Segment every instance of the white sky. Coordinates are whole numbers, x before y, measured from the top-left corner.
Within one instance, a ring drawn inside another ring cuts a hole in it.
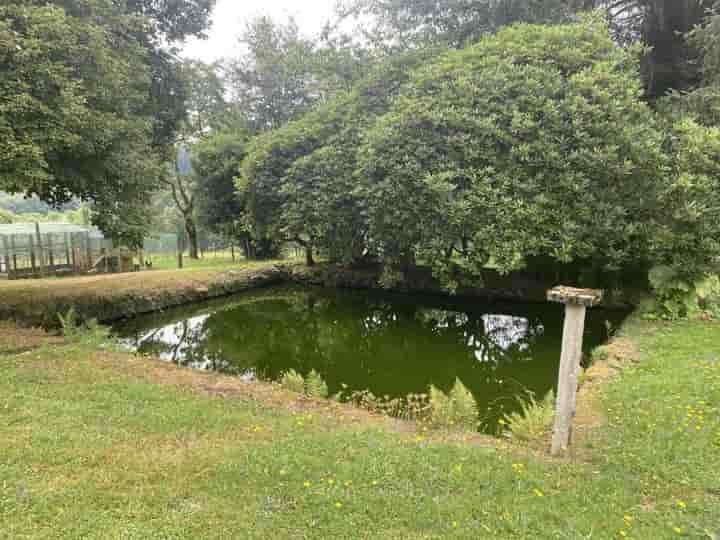
[[[183,56],[210,62],[232,55],[238,51],[237,37],[244,28],[244,22],[259,14],[268,15],[285,23],[290,15],[294,17],[304,35],[311,35],[317,33],[332,15],[335,0],[218,0],[213,15],[213,24],[208,32],[209,40],[192,40],[183,48]]]

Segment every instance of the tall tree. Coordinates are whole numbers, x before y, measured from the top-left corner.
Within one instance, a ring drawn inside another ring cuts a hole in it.
[[[344,0],[338,2],[337,11],[340,21],[356,20],[359,25],[358,29],[366,41],[379,48],[392,51],[440,43],[455,47],[477,42],[482,36],[503,26],[517,22],[531,22],[535,23],[556,22],[565,19],[571,10],[568,0]]]
[[[15,193],[34,194],[55,205],[77,197],[94,202],[94,221],[110,235],[135,243],[140,241],[148,219],[143,203],[158,184],[161,157],[167,155],[184,114],[184,101],[177,60],[168,44],[200,33],[209,20],[199,15],[208,12],[214,0],[186,0],[170,3],[147,0],[126,3],[112,0],[58,0],[54,1],[7,2],[0,6],[0,188]]]
[[[297,25],[292,18],[285,24],[281,24],[266,16],[260,16],[250,21],[239,39],[246,51],[243,55],[226,63],[226,75],[230,92],[237,107],[243,111],[251,128],[257,132],[269,131],[282,125],[304,113],[320,97],[314,89],[311,75],[314,45],[312,41],[301,36]]]

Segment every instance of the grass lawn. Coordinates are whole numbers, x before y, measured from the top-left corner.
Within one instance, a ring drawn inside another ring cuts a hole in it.
[[[143,301],[157,304],[155,308],[162,307],[175,297],[195,291],[203,291],[215,287],[223,288],[226,284],[235,282],[240,283],[271,269],[280,261],[240,261],[233,263],[216,261],[215,265],[163,270],[157,269],[128,273],[9,281],[0,279],[0,319],[13,319],[43,325],[50,321],[57,323],[56,313],[65,314],[70,305],[82,313],[89,311],[94,318],[101,318],[96,312],[131,314],[134,302]]]
[[[325,402],[306,401],[278,390],[216,375],[204,375],[80,343],[46,343],[38,336],[35,350],[0,349],[0,538],[196,539],[373,538],[666,539],[685,538],[712,539],[720,527],[720,324],[698,322],[670,324],[634,322],[625,330],[639,352],[639,362],[626,362],[620,373],[597,387],[593,399],[602,422],[581,438],[571,459],[555,460],[529,448],[472,436],[469,440],[426,433]],[[0,338],[12,341],[12,327],[5,327]]]

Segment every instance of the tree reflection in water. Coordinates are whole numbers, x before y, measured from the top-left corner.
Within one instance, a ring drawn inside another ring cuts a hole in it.
[[[306,376],[314,368],[327,383],[330,392],[368,390],[377,396],[402,397],[412,393],[426,393],[431,384],[447,392],[458,378],[474,395],[487,430],[494,431],[501,414],[518,409],[517,397],[529,391],[540,397],[554,388],[559,360],[563,312],[558,306],[542,305],[485,303],[476,299],[450,299],[317,289],[283,289],[246,295],[197,309],[171,311],[162,316],[146,317],[117,328],[128,345],[142,353],[197,369],[210,370],[266,380],[277,380],[291,368]],[[595,310],[588,317],[586,344],[591,347],[603,342],[606,313]]]

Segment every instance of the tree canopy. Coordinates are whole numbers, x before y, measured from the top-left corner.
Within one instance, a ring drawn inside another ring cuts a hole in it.
[[[166,44],[203,32],[213,0],[190,0],[179,2],[135,1],[131,2],[60,0],[53,2],[7,2],[0,7],[0,189],[15,193],[34,194],[55,205],[77,197],[94,202],[95,220],[108,234],[137,242],[148,221],[142,205],[156,185],[161,158],[170,147],[185,113],[184,93],[177,60]]]
[[[395,267],[417,259],[429,263],[450,282],[457,269],[473,274],[490,264],[505,272],[529,266],[573,270],[577,278],[591,282],[598,274],[673,265],[691,274],[705,268],[718,253],[718,154],[715,150],[718,132],[687,119],[673,126],[644,103],[638,49],[618,47],[605,23],[596,16],[581,23],[558,26],[522,25],[506,28],[472,46],[411,65],[401,62],[396,73],[387,67],[365,83],[299,119],[252,142],[243,164],[239,187],[256,234],[300,239],[342,260],[368,252]]]

